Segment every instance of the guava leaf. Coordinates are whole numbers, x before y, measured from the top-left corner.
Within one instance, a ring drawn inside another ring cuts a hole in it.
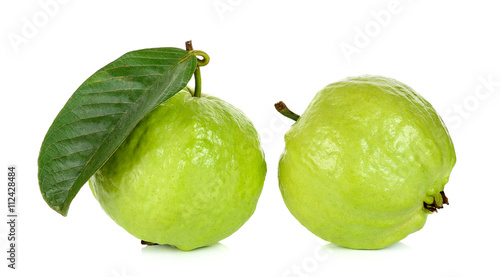
[[[171,97],[187,85],[197,66],[196,56],[191,52],[176,48],[155,48],[129,52],[112,62],[95,73],[82,84],[71,97],[59,113],[50,127],[42,144],[38,160],[38,175],[40,189],[43,197],[50,207],[66,217],[71,202],[81,188],[87,181],[107,160],[114,152],[143,117],[158,105]]]

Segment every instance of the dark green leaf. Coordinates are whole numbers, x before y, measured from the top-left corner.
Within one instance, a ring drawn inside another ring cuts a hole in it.
[[[195,55],[187,51],[175,48],[156,48],[129,52],[98,71],[85,81],[71,97],[56,118],[47,133],[42,145],[38,161],[39,170],[38,174],[40,189],[45,201],[55,210],[65,216],[74,197],[91,176],[100,168],[119,146],[142,118],[158,105],[185,87],[195,71],[197,62]]]

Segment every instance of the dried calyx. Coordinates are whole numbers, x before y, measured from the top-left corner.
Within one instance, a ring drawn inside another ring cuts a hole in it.
[[[432,205],[425,202],[423,202],[424,208],[430,211],[431,212],[438,212],[438,209],[444,208],[443,207],[444,204],[449,205],[449,203],[448,199],[445,194],[444,191],[439,192],[441,193],[435,197],[434,197]]]

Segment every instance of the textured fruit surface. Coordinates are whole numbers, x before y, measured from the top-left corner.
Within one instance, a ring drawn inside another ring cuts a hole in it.
[[[108,161],[94,175],[90,181],[92,191],[104,210],[114,221],[136,237],[147,242],[172,245],[182,250],[189,250],[213,244],[229,236],[244,224],[254,211],[263,186],[266,170],[266,166],[258,135],[251,122],[238,110],[222,100],[211,96],[193,97],[188,87],[160,105],[142,120]]]
[[[409,87],[393,79],[377,76],[359,76],[345,79],[327,86],[316,95],[303,114],[285,135],[286,147],[279,162],[279,176],[281,192],[288,209],[306,228],[323,239],[345,247],[359,249],[381,249],[424,227],[427,216],[433,209],[441,207],[447,200],[442,193],[456,160],[453,144],[445,126],[431,105]]]

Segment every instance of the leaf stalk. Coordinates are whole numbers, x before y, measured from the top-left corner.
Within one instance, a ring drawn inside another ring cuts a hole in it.
[[[202,51],[198,50],[193,50],[193,47],[191,39],[190,41],[186,41],[186,50],[190,52],[190,54],[197,56],[197,65],[196,69],[194,73],[195,79],[195,90],[193,96],[194,97],[201,97],[201,86],[202,88],[201,76],[200,67],[204,66],[208,64],[210,60],[210,58],[208,54]],[[198,58],[198,56],[200,56],[203,58]]]

